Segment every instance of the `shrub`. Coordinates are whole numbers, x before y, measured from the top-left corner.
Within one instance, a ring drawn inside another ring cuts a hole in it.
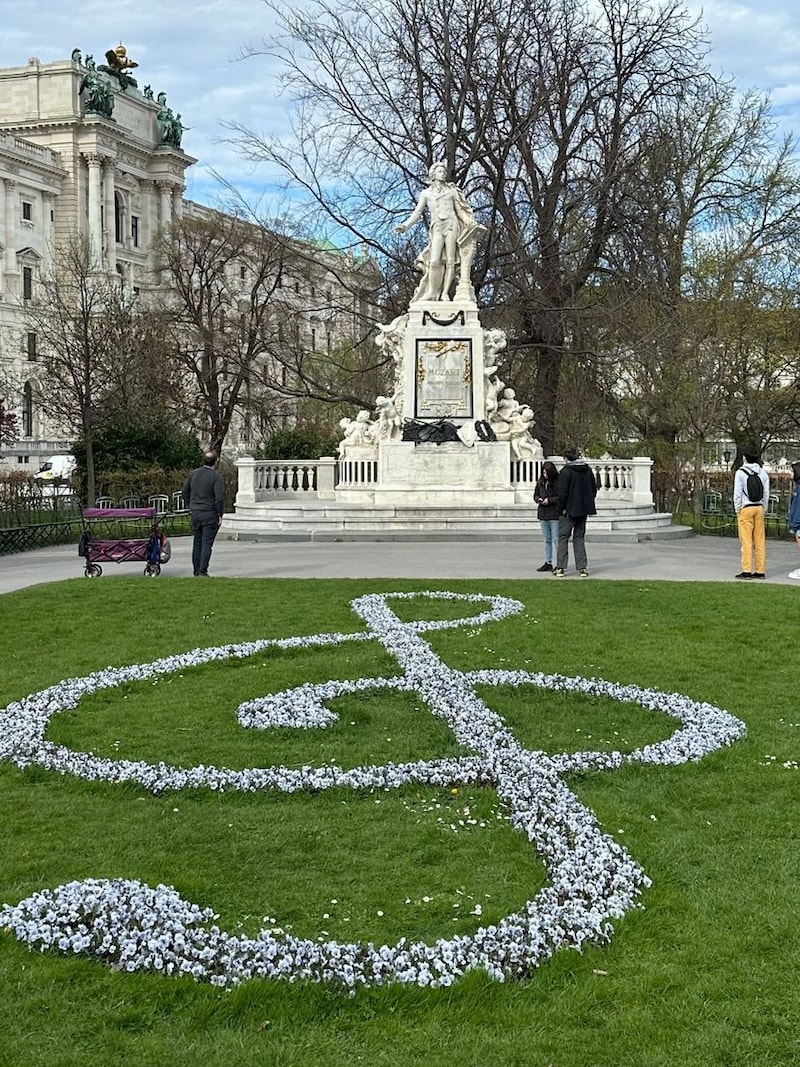
[[[152,468],[160,468],[166,471],[186,471],[202,463],[202,450],[196,437],[166,421],[113,423],[103,428],[95,434],[93,445],[95,468],[97,472],[130,471]],[[85,443],[79,439],[74,448],[74,452],[80,471],[85,472]]]
[[[279,430],[268,438],[257,451],[257,459],[298,459],[303,460],[318,459],[323,456],[336,456],[339,438],[324,428],[304,427]]]

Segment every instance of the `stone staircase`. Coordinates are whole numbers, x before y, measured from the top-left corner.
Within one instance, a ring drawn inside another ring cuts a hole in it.
[[[428,540],[477,541],[510,540],[538,541],[541,535],[534,504],[518,504],[478,506],[414,507],[372,505],[367,508],[331,500],[308,499],[273,500],[249,504],[237,503],[235,514],[225,515],[222,535],[236,540],[269,541],[291,540],[370,541]],[[656,513],[652,507],[627,505],[619,507],[598,501],[598,514],[590,518],[587,527],[587,541],[621,543],[680,538],[691,535],[691,528],[673,524],[671,513]]]

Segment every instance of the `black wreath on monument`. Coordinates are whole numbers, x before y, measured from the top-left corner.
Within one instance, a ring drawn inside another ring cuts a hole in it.
[[[427,422],[411,419],[404,420],[401,440],[413,442],[417,444],[426,443],[440,444],[459,441],[458,431],[459,427],[445,418],[435,421]],[[482,420],[475,423],[476,434],[480,441],[496,441],[496,436],[488,422]]]

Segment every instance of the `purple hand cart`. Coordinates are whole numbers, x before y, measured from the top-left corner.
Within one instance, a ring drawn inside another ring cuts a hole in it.
[[[145,562],[144,573],[145,577],[157,577],[160,573],[164,547],[166,540],[154,507],[141,508],[86,508],[82,511],[83,531],[78,548],[79,555],[85,558],[84,576],[89,577],[100,577],[103,573],[100,562],[122,563],[134,561]],[[91,520],[104,520],[104,537],[99,535]]]

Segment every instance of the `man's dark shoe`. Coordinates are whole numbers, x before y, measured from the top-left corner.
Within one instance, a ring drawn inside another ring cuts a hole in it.
[[[736,574],[734,578],[741,579],[751,579],[753,576],[751,572],[743,571]]]
[[[552,563],[546,562],[538,568],[537,567],[537,572],[548,572],[553,570]]]
[[[765,579],[765,573],[761,572],[753,572],[752,577],[755,579]]]

